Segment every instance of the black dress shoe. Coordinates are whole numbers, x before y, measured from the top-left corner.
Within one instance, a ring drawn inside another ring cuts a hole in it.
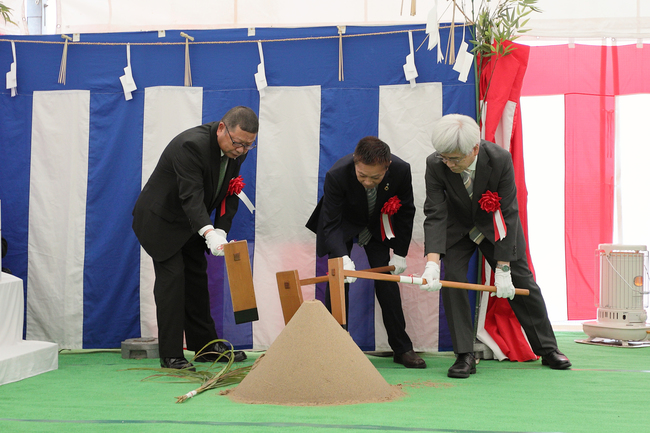
[[[207,348],[199,355],[193,361],[202,362],[229,362],[231,354],[234,354],[234,362],[240,362],[246,360],[247,358],[246,354],[242,351],[231,351],[229,346],[220,341],[211,347]]]
[[[393,356],[395,364],[396,363],[404,365],[407,368],[426,368],[426,364],[424,360],[412,350],[399,355],[395,354]]]
[[[449,368],[448,373],[448,377],[455,378],[468,378],[472,374],[476,374],[476,361],[474,355],[471,353],[463,353],[457,355],[457,358],[454,364]]]
[[[192,363],[188,361],[183,357],[179,358],[169,357],[167,358],[161,358],[160,361],[161,367],[165,368],[178,369],[186,369],[190,371],[196,371]]]
[[[548,366],[552,369],[567,369],[572,365],[568,358],[561,352],[556,349],[548,354],[542,356],[542,365]]]

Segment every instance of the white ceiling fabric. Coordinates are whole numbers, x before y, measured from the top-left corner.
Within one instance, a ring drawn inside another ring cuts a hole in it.
[[[353,25],[424,24],[431,9],[437,5],[440,22],[464,21],[458,10],[453,16],[453,2],[449,0],[415,0],[415,16],[410,16],[412,0],[151,0],[26,0],[45,4],[46,24],[43,34],[149,31],[175,29],[198,29]],[[527,28],[532,29],[519,41],[547,41],[551,43],[559,39],[610,39],[634,41],[641,39],[650,39],[650,0],[538,0],[538,7],[544,12],[531,14]],[[0,33],[27,34],[25,0],[1,0],[14,10],[13,19],[18,25],[0,23]],[[455,0],[471,16],[472,0]],[[476,0],[474,7],[479,8]]]

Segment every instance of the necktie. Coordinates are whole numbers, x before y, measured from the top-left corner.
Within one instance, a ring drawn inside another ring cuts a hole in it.
[[[473,181],[472,170],[467,169],[462,172],[461,175],[464,185],[469,195],[470,199],[474,198],[473,197]],[[485,236],[475,226],[470,230],[469,235],[470,239],[477,244],[481,243]]]
[[[216,195],[218,196],[221,190],[222,185],[225,177],[228,160],[229,159],[227,156],[223,155],[220,162],[220,167],[218,183],[216,191]]]
[[[369,217],[374,211],[376,201],[377,187],[369,189],[366,189],[368,203]],[[372,236],[367,227],[365,227],[359,235],[359,240],[358,245],[362,246],[366,245],[370,240]]]
[[[464,185],[469,195],[470,199],[473,197],[473,186],[472,171],[468,169],[462,172],[461,175]]]

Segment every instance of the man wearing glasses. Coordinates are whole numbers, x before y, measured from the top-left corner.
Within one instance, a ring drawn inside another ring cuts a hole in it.
[[[162,153],[158,163],[138,198],[133,211],[133,229],[143,248],[153,259],[155,275],[154,296],[156,304],[160,360],[162,368],[195,369],[183,355],[183,339],[185,335],[188,350],[198,352],[209,342],[218,338],[210,310],[208,287],[206,249],[214,255],[223,255],[223,246],[227,242],[227,235],[238,207],[239,199],[236,195],[227,195],[230,180],[237,177],[248,152],[254,148],[259,125],[257,115],[248,107],[238,106],[229,110],[220,121],[194,127],[181,133],[170,142]],[[212,362],[230,348],[220,342],[204,350],[195,360],[199,362]],[[216,211],[214,225],[209,216],[225,200],[224,212]],[[247,358],[243,351],[235,351],[233,361],[242,361]],[[228,362],[227,356],[222,356],[219,361]]]
[[[442,258],[445,266],[445,280],[467,282],[469,260],[478,248],[495,272],[496,296],[509,299],[510,305],[525,332],[534,353],[542,357],[542,364],[554,369],[567,369],[572,363],[558,349],[541,292],[527,263],[525,238],[519,217],[513,162],[509,152],[497,145],[480,139],[480,130],[473,118],[459,114],[442,116],[434,125],[432,143],[436,151],[427,158],[425,178],[426,189],[424,233],[427,262],[423,276],[428,282],[420,288],[430,291],[441,290],[439,262]],[[476,362],[473,354],[474,332],[467,290],[444,288],[441,292],[454,350],[457,355],[456,361],[448,371],[448,377],[465,378],[476,372]],[[529,290],[530,296],[515,295],[515,286]]]

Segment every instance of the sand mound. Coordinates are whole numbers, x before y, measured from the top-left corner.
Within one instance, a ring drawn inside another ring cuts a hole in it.
[[[399,387],[389,385],[359,348],[349,335],[335,320],[320,301],[309,301],[303,303],[294,316],[257,364],[237,387],[226,394],[234,401],[244,403],[290,405],[336,405],[392,401],[405,395]]]

